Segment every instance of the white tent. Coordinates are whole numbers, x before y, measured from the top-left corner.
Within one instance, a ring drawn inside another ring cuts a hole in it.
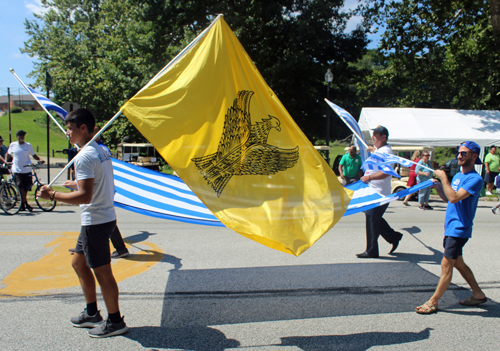
[[[500,145],[500,111],[494,110],[462,110],[440,109],[406,108],[363,108],[358,123],[364,135],[372,129],[381,124],[389,130],[389,143],[393,145],[415,145],[437,147],[457,147],[461,142],[470,140],[478,143],[481,147],[480,159],[484,160],[484,147],[495,145]],[[480,167],[475,168],[480,172]]]

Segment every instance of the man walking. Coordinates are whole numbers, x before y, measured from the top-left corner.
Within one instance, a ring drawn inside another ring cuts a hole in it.
[[[390,255],[395,251],[399,244],[399,242],[402,238],[402,234],[393,230],[385,220],[383,216],[389,204],[387,204],[365,211],[366,223],[366,251],[356,256],[359,258],[379,258],[378,238],[380,235],[389,243],[393,245],[389,253]],[[378,194],[386,196],[391,194],[391,175],[385,173],[381,171],[373,170],[368,170],[361,179],[364,183],[368,183]],[[389,132],[384,126],[378,126],[373,130],[372,139],[374,147],[369,147],[367,151],[378,153],[384,153],[393,155],[392,150],[388,143]]]
[[[453,268],[456,268],[472,289],[472,294],[468,299],[460,301],[460,305],[471,306],[487,302],[486,296],[478,285],[473,273],[463,260],[462,249],[471,236],[473,223],[482,186],[482,178],[474,169],[474,164],[482,164],[479,158],[480,146],[474,142],[468,141],[460,145],[458,157],[458,164],[461,168],[461,172],[456,174],[450,183],[445,172],[441,170],[435,170],[435,174],[441,181],[442,186],[435,180],[435,188],[442,199],[448,203],[445,220],[444,231],[444,256],[441,263],[441,276],[437,287],[432,297],[423,305],[416,307],[416,312],[420,314],[431,314],[438,311],[438,302],[449,286],[452,279]]]
[[[486,190],[486,195],[492,195],[493,188],[493,184],[497,175],[499,174],[500,159],[498,155],[496,155],[496,146],[491,146],[489,152],[486,156],[484,161],[486,172],[485,176]]]
[[[43,198],[74,204],[80,204],[81,212],[81,230],[77,243],[72,261],[72,265],[76,272],[81,285],[87,306],[79,316],[71,319],[71,323],[76,327],[94,328],[88,331],[89,336],[99,338],[125,334],[128,330],[119,309],[119,292],[117,284],[112,272],[109,243],[109,236],[116,228],[116,217],[113,205],[114,191],[114,185],[112,163],[106,152],[94,141],[75,156],[75,168],[77,187],[76,191],[68,193],[60,193],[45,185],[37,195]],[[66,118],[67,130],[71,143],[83,147],[92,139],[95,120],[90,111],[81,108],[69,113]],[[97,307],[96,283],[95,278],[97,278],[108,313],[108,319],[104,322]]]
[[[45,162],[36,155],[31,144],[25,141],[26,132],[23,130],[18,130],[16,136],[18,141],[10,143],[7,154],[13,157],[12,163],[13,162],[11,171],[13,175],[15,183],[20,189],[22,200],[22,205],[20,209],[22,211],[28,210],[30,213],[34,209],[28,204],[27,197],[27,193],[30,189],[32,185],[31,167],[24,167],[31,163],[30,154],[34,159],[43,163]]]
[[[339,163],[339,172],[342,179],[346,183],[343,185],[346,185],[359,180],[361,174],[360,170],[362,163],[361,157],[357,154],[355,145],[350,145],[349,152],[342,157]]]

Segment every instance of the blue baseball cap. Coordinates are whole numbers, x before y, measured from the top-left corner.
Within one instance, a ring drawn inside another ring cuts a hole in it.
[[[479,157],[480,151],[481,150],[480,146],[476,143],[472,141],[466,141],[459,145],[462,146],[463,146],[467,148],[478,155],[478,156],[475,161],[475,164],[482,164],[482,163]]]

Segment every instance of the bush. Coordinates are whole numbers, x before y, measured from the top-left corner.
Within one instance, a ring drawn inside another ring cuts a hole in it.
[[[23,110],[19,107],[16,106],[11,109],[11,113],[21,113],[22,111]]]

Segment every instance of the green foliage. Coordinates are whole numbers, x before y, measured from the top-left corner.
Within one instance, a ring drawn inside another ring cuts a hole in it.
[[[370,0],[362,11],[366,22],[385,29],[378,52],[386,59],[382,67],[376,66],[367,76],[365,80],[358,83],[360,99],[365,106],[381,107],[388,106],[469,109],[497,109],[500,104],[500,53],[498,49],[500,42],[500,36],[493,35],[490,19],[490,7],[488,1],[461,0],[452,2],[439,0],[408,0],[398,1]],[[370,52],[371,57],[378,56]]]
[[[328,108],[322,99],[327,96],[324,75],[329,67],[335,76],[330,92],[330,99],[349,110],[356,106],[356,81],[360,79],[359,72],[348,65],[360,58],[367,44],[366,34],[360,29],[344,34],[345,23],[351,14],[342,11],[343,1],[299,0],[255,1],[211,0],[203,1],[181,0],[164,1],[152,0],[54,0],[41,2],[51,8],[36,20],[24,22],[30,38],[22,51],[39,60],[32,75],[39,86],[43,85],[45,72],[49,71],[53,79],[53,89],[58,102],[73,101],[93,111],[98,121],[108,120],[165,65],[213,20],[216,13],[223,13],[228,24],[236,34],[267,82],[308,137],[313,140],[325,135],[323,116]],[[104,136],[115,144],[124,134],[139,138],[133,127],[127,121],[120,121],[120,125]],[[330,134],[332,139],[344,137],[350,132],[339,119],[332,118]]]
[[[436,153],[434,157],[434,161],[438,163],[440,166],[444,164],[448,160],[456,157],[455,153],[456,149],[454,148],[442,148],[438,147],[437,149],[436,147]]]
[[[11,113],[20,113],[22,112],[22,108],[16,106],[11,109]]]

